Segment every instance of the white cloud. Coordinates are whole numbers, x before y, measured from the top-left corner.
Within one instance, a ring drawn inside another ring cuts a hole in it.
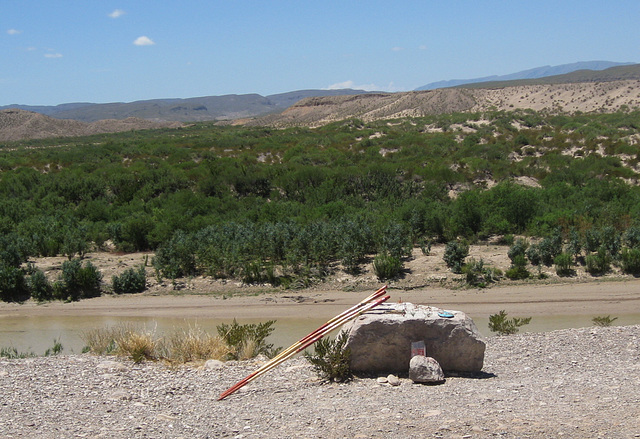
[[[333,84],[325,88],[328,90],[351,89],[357,90],[374,91],[379,91],[394,92],[403,91],[403,89],[396,86],[392,81],[386,86],[380,86],[372,83],[368,84],[363,84],[357,85],[353,80],[348,80],[343,82]]]
[[[353,80],[348,80],[343,82],[333,84],[328,86],[326,89],[331,90],[347,89],[351,89],[371,91],[377,91],[382,89],[374,84],[367,84],[357,85]]]
[[[156,43],[149,38],[150,37],[144,36],[139,36],[133,43],[134,45],[141,46],[146,46],[153,45]]]
[[[6,32],[10,35],[17,35],[21,33],[22,33],[22,31],[15,29],[10,29]]]
[[[425,45],[420,45],[419,48],[419,50],[427,50],[427,46]]]
[[[107,15],[110,17],[115,19],[120,17],[126,13],[124,10],[119,9],[115,9],[114,11]]]
[[[44,56],[47,58],[51,58],[53,59],[58,58],[62,58],[63,56],[62,54],[58,53],[46,53]]]
[[[403,51],[404,49],[405,48],[401,47],[395,46],[397,47],[393,47],[391,50],[395,52]]]

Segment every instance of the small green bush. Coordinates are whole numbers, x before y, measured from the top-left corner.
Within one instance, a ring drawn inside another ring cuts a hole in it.
[[[490,315],[488,325],[490,330],[497,333],[499,335],[508,335],[517,333],[520,327],[529,324],[532,318],[531,317],[523,318],[515,318],[507,319],[507,315],[506,311],[502,310],[497,314]]]
[[[542,256],[540,250],[539,245],[535,244],[532,244],[527,248],[525,253],[527,258],[530,262],[531,264],[535,266],[539,266],[541,264],[542,260]]]
[[[31,292],[31,297],[35,300],[39,302],[51,300],[53,299],[53,288],[43,272],[39,270],[37,270],[31,274],[28,280],[29,288]]]
[[[458,241],[451,241],[446,244],[444,255],[443,259],[447,266],[449,268],[455,273],[461,273],[464,260],[469,254],[469,246],[465,244]]]
[[[514,244],[510,246],[507,254],[512,263],[514,263],[514,259],[518,256],[525,256],[525,253],[528,247],[528,242],[523,239],[518,239]]]
[[[607,327],[611,325],[616,319],[617,321],[617,317],[611,318],[610,315],[606,315],[608,316],[598,316],[593,318],[592,321],[595,326]]]
[[[512,266],[505,272],[505,276],[511,280],[521,280],[526,279],[530,277],[530,273],[526,267],[526,260],[524,255],[520,254],[514,257]]]
[[[114,294],[135,293],[143,292],[146,288],[146,272],[144,266],[140,266],[137,270],[132,268],[126,270],[121,274],[119,276],[115,275],[112,278],[112,286]]]
[[[621,253],[621,257],[620,261],[622,270],[624,273],[631,274],[635,276],[640,276],[640,248],[624,248]]]
[[[495,282],[498,278],[498,272],[490,266],[485,266],[483,259],[478,260],[478,261],[472,258],[468,263],[463,266],[462,271],[465,276],[466,285],[483,288],[487,286],[487,284]]]
[[[344,382],[350,380],[353,376],[350,366],[351,351],[345,347],[348,337],[348,332],[342,332],[333,340],[327,338],[318,340],[314,346],[314,354],[305,353],[305,358],[312,364],[314,369],[322,379],[329,381]]]
[[[605,248],[601,246],[596,254],[588,255],[585,260],[586,266],[586,271],[592,275],[596,276],[604,274],[610,270],[610,258]]]
[[[572,268],[573,264],[573,259],[571,254],[565,253],[561,253],[554,258],[554,261],[556,272],[559,276],[570,276],[575,274],[575,270]]]
[[[398,257],[393,256],[386,252],[383,252],[376,256],[373,263],[374,272],[380,281],[396,278],[402,271],[403,263]]]

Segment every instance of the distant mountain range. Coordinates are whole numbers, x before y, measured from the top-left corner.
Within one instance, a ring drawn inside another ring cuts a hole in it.
[[[640,64],[616,63],[604,61],[595,61],[532,69],[508,75],[465,80],[445,81],[424,86],[446,85],[445,89],[397,93],[369,92],[351,89],[335,90],[302,90],[265,96],[253,94],[214,96],[179,99],[164,99],[146,100],[127,103],[71,103],[54,106],[9,105],[0,108],[12,112],[2,114],[4,120],[0,120],[0,139],[8,140],[105,132],[151,128],[142,122],[166,122],[233,121],[238,124],[243,123],[283,126],[300,125],[314,126],[351,117],[369,119],[412,116],[462,111],[477,111],[492,107],[507,110],[517,108],[549,109],[562,107],[565,111],[613,111],[623,105],[632,108],[640,108],[640,97],[636,96],[640,77]],[[593,83],[593,87],[575,87],[575,95],[559,97],[560,90],[547,95],[545,87],[557,88],[558,84]],[[17,108],[66,122],[79,121],[88,124],[109,119],[108,123],[88,126],[64,125],[16,112]],[[606,90],[596,90],[601,84],[610,84]],[[531,87],[524,93],[517,87]],[[472,83],[459,84],[460,81],[481,81]],[[622,92],[623,87],[630,87],[631,92]],[[508,89],[499,92],[500,98],[493,96],[500,89]],[[113,122],[127,120],[125,124],[117,124]],[[598,96],[608,96],[608,102]]]
[[[526,79],[533,79],[559,75],[565,74],[580,70],[588,70],[599,71],[618,66],[631,65],[635,63],[623,63],[604,61],[589,61],[585,62],[579,62],[554,66],[544,66],[505,75],[496,75],[478,78],[468,79],[457,79],[440,81],[427,84],[416,89],[416,91],[453,87],[467,84],[471,84],[491,82],[497,82]]]
[[[340,90],[302,90],[266,96],[255,94],[212,96],[181,99],[163,99],[145,100],[126,103],[71,103],[54,106],[38,106],[16,105],[1,106],[0,110],[9,109],[19,109],[38,113],[58,119],[67,119],[85,122],[93,122],[106,119],[123,119],[134,117],[158,122],[171,121],[188,122],[239,119],[280,112],[304,98],[322,96],[356,95],[369,92],[360,90],[342,89]]]

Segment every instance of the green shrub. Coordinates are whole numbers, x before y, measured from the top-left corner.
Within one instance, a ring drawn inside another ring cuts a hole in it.
[[[552,265],[555,257],[562,252],[562,238],[560,234],[556,233],[551,237],[543,239],[538,245],[541,262],[548,266]]]
[[[20,268],[11,266],[0,262],[0,300],[7,302],[22,302],[28,300],[30,296],[30,292],[23,272]]]
[[[635,248],[626,248],[622,250],[620,260],[622,270],[624,273],[631,274],[635,276],[640,276],[640,247]]]
[[[597,316],[592,319],[593,324],[596,326],[606,327],[611,326],[614,321],[617,320],[617,317],[611,318],[610,315],[606,315],[608,316]]]
[[[314,354],[305,352],[305,357],[312,365],[314,369],[322,379],[330,381],[343,382],[350,380],[353,376],[350,366],[351,351],[345,347],[348,337],[348,332],[342,332],[333,340],[327,338],[321,339],[314,344]]]
[[[62,272],[58,280],[53,286],[53,296],[60,300],[75,301],[85,298],[99,297],[101,293],[101,286],[102,276],[95,266],[88,261],[82,266],[81,261],[76,259],[65,261],[62,265]]]
[[[43,272],[39,270],[37,270],[31,274],[28,281],[29,287],[31,293],[31,297],[35,300],[39,302],[51,300],[53,299],[53,288]]]
[[[526,240],[520,238],[516,240],[516,242],[512,245],[510,247],[507,254],[512,263],[514,263],[514,259],[518,256],[525,256],[525,253],[529,245]]]
[[[640,227],[636,226],[630,226],[625,232],[623,236],[623,241],[626,246],[631,249],[636,248],[640,248]]]
[[[462,273],[465,274],[465,278],[466,284],[470,286],[484,288],[488,283],[492,283],[496,281],[498,277],[496,270],[489,266],[485,266],[482,259],[478,260],[478,261],[472,258],[469,262],[464,265],[462,269]]]
[[[464,260],[469,254],[469,246],[465,244],[458,241],[451,241],[446,244],[444,255],[443,259],[447,266],[449,268],[455,273],[461,273]]]
[[[196,261],[195,257],[196,251],[196,246],[193,238],[179,229],[171,238],[168,242],[158,248],[152,262],[155,268],[164,276],[172,280],[181,277],[196,274]]]
[[[521,280],[526,279],[530,277],[530,273],[526,267],[526,261],[525,256],[521,254],[514,257],[513,263],[511,267],[505,272],[505,276],[511,280]]]
[[[229,355],[229,359],[238,360],[249,359],[261,354],[268,357],[272,357],[277,354],[280,348],[274,349],[273,345],[266,342],[267,337],[276,329],[272,327],[277,321],[271,320],[256,324],[245,324],[241,325],[234,319],[231,324],[222,324],[217,326],[218,335],[223,338],[232,351]]]
[[[571,254],[565,253],[561,253],[554,258],[554,261],[556,272],[559,276],[569,276],[575,274],[575,270],[572,269],[573,263],[573,259]]]
[[[515,318],[507,319],[507,314],[503,309],[497,314],[490,315],[488,324],[490,331],[495,332],[499,335],[508,335],[517,333],[520,327],[529,324],[532,318],[531,317],[523,318]]]
[[[585,260],[586,266],[586,271],[592,275],[596,276],[604,274],[610,270],[610,258],[605,248],[601,246],[596,254],[592,254],[587,256]]]
[[[535,266],[539,266],[541,264],[542,260],[542,256],[541,254],[539,245],[535,244],[532,244],[527,248],[525,253],[527,258],[530,262],[531,264]]]
[[[379,280],[381,281],[395,278],[402,272],[403,264],[399,258],[391,255],[385,251],[386,252],[381,253],[374,258],[373,265],[374,271]]]
[[[138,269],[129,268],[119,275],[114,275],[112,278],[112,286],[114,294],[135,293],[143,292],[146,288],[146,274],[145,267],[141,265]]]

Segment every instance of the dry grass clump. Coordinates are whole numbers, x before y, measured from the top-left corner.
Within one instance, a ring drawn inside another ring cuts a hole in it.
[[[174,363],[184,363],[201,360],[216,359],[222,360],[228,358],[232,350],[222,337],[207,333],[197,326],[191,327],[187,330],[177,330],[165,337],[158,336],[155,331],[134,325],[121,324],[109,327],[93,329],[82,334],[82,338],[86,345],[85,351],[100,355],[109,355],[114,354],[128,357],[137,363],[146,360],[164,360]]]
[[[120,337],[115,340],[118,354],[129,357],[136,363],[146,360],[159,359],[159,347],[161,347],[162,340],[156,337],[154,331],[148,331],[144,330],[140,331],[132,330],[123,332]]]
[[[231,350],[222,337],[209,334],[198,327],[189,326],[188,330],[177,330],[168,337],[167,342],[167,359],[176,362],[184,363],[201,360],[216,359],[221,360],[226,359],[231,352]]]
[[[126,325],[118,325],[104,328],[96,328],[86,331],[81,334],[81,337],[85,344],[84,352],[89,352],[98,355],[108,355],[116,353],[116,340],[122,337],[127,328]]]

